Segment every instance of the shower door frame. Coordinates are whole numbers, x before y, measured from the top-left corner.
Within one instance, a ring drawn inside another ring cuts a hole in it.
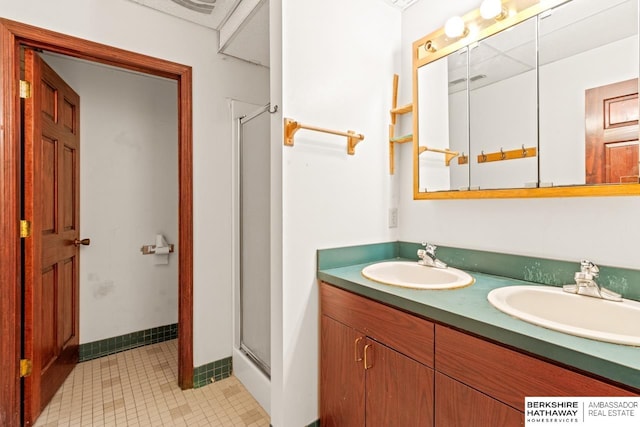
[[[242,116],[237,119],[238,161],[238,209],[239,213],[238,230],[238,265],[239,269],[238,274],[239,298],[239,340],[238,344],[239,350],[245,354],[267,378],[271,378],[271,366],[254,354],[253,350],[244,344],[244,336],[243,307],[244,285],[243,269],[244,263],[242,254],[243,248],[243,221],[242,217],[243,207],[243,125],[265,113],[271,113],[271,105],[269,103],[254,111],[250,114]],[[269,304],[269,310],[271,309]]]

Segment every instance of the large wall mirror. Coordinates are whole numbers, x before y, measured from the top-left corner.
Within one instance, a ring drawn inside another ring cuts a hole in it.
[[[494,17],[482,18],[479,10],[463,16],[459,36],[447,34],[443,28],[413,43],[414,69],[414,199],[623,195],[640,195],[638,136],[639,103],[638,98],[639,53],[638,34],[638,0],[504,0]]]

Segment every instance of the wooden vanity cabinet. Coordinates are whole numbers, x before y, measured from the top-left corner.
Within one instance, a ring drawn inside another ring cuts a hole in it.
[[[402,312],[331,286],[321,283],[320,402],[321,425],[346,427],[355,426],[405,427],[412,426],[433,426],[433,395],[434,373],[431,366],[433,362],[433,323]]]
[[[370,426],[507,427],[524,425],[524,400],[528,396],[639,396],[637,391],[628,390],[449,327],[429,321],[321,282],[320,286],[321,304],[320,406],[322,426]]]

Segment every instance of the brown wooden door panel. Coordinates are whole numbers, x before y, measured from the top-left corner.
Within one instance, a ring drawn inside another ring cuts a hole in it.
[[[72,242],[79,237],[79,97],[34,51],[25,48],[25,76],[32,84],[32,97],[25,100],[25,215],[32,223],[32,236],[25,241],[25,357],[33,361],[32,375],[26,378],[24,384],[24,412],[25,424],[32,424],[78,361],[79,330],[78,321],[79,250]]]
[[[44,270],[42,274],[41,284],[40,325],[40,359],[41,371],[44,374],[49,366],[54,362],[57,351],[57,339],[56,322],[57,302],[56,287],[58,282],[57,277],[58,276],[57,265],[54,265]]]
[[[75,291],[78,288],[75,283],[77,258],[73,257],[61,262],[61,274],[64,278],[60,283],[58,302],[58,346],[62,352],[70,345],[77,334],[75,328],[75,315],[74,311]]]
[[[609,144],[605,145],[606,178],[608,183],[624,183],[633,182],[638,183],[638,144],[635,142],[630,144]]]
[[[384,345],[368,339],[367,355],[366,388],[366,426],[371,427],[426,427],[433,426],[434,378],[433,370],[402,354]]]
[[[55,234],[57,222],[56,217],[57,210],[56,208],[57,202],[56,198],[57,194],[56,182],[57,170],[57,141],[43,136],[41,140],[41,150],[42,154],[41,163],[41,185],[40,189],[42,209],[41,224],[42,234]]]
[[[365,386],[365,371],[361,359],[361,354],[364,344],[364,336],[357,331],[327,316],[321,315],[320,399],[320,407],[321,423],[323,427],[363,427],[365,423],[365,398],[364,394]]]
[[[76,211],[74,208],[77,204],[76,200],[77,196],[76,187],[76,178],[75,174],[78,169],[76,164],[77,160],[76,149],[65,144],[63,151],[63,167],[62,172],[63,176],[62,183],[62,192],[65,196],[63,200],[64,206],[63,212],[64,216],[62,223],[62,230],[65,232],[77,230],[75,213],[76,215]]]

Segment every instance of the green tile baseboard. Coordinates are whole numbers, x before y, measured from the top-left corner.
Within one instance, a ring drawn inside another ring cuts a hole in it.
[[[106,356],[127,350],[143,346],[178,338],[178,324],[176,323],[134,332],[114,337],[79,345],[79,361],[82,362]]]
[[[321,423],[320,425],[320,421],[319,419],[306,426],[307,427],[320,427]]]
[[[228,357],[223,359],[194,368],[193,381],[193,387],[198,388],[209,384],[213,381],[217,381],[229,377],[232,373],[232,357]]]

